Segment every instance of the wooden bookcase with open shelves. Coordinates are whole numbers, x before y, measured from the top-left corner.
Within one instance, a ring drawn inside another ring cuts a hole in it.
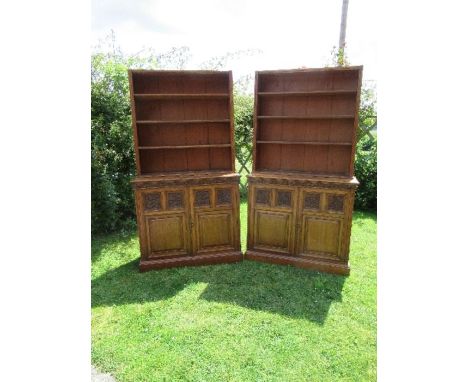
[[[186,265],[194,265],[237,261],[241,260],[239,233],[239,204],[238,177],[234,167],[235,159],[233,129],[232,73],[227,71],[167,71],[129,70],[130,90],[137,176],[133,182],[135,193],[141,252],[140,270]]]
[[[360,67],[306,69],[256,72],[253,149],[253,172],[249,179],[249,217],[247,258],[263,261],[289,264],[337,273],[348,274],[349,239],[355,189],[358,183],[354,176],[354,161],[362,71]]]

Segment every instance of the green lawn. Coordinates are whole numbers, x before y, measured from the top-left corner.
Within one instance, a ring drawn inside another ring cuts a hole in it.
[[[355,212],[353,222],[351,257],[351,275],[347,277],[330,275],[284,266],[264,264],[247,261],[236,264],[172,269],[139,273],[137,268],[139,253],[136,233],[115,235],[94,239],[92,245],[92,362],[102,371],[112,373],[118,381],[376,381],[376,214]],[[245,250],[246,224],[246,202],[241,205],[242,243]]]

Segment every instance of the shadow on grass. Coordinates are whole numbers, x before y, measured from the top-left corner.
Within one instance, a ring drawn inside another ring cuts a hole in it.
[[[346,277],[321,273],[285,266],[281,266],[245,261],[240,263],[211,266],[176,268],[142,273],[138,273],[138,261],[134,260],[108,272],[92,281],[92,306],[107,306],[127,304],[135,304],[163,300],[173,297],[190,284],[201,282],[209,285],[198,298],[212,302],[232,304],[255,310],[270,312],[292,317],[306,319],[320,324],[324,323],[332,302],[341,301],[341,293]]]

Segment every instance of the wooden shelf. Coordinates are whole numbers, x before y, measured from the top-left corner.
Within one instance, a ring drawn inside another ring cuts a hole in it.
[[[260,96],[274,96],[272,97],[279,96],[303,96],[326,95],[356,95],[356,90],[317,90],[315,91],[309,91],[287,92],[258,92],[257,94]]]
[[[284,170],[272,170],[256,169],[253,174],[260,174],[264,177],[269,179],[281,177],[291,178],[301,180],[306,180],[313,179],[317,181],[321,181],[338,182],[342,184],[352,184],[357,186],[359,183],[355,177],[350,178],[349,176],[345,175],[330,175],[318,173],[304,173],[304,171]]]
[[[139,150],[151,150],[172,149],[181,149],[202,148],[221,148],[230,147],[232,146],[228,143],[229,144],[215,144],[193,145],[187,145],[165,146],[141,146],[140,145]]]
[[[152,93],[146,94],[134,94],[135,99],[146,100],[159,100],[157,99],[166,100],[164,99],[173,100],[196,99],[229,99],[229,94],[222,93],[218,94],[213,93],[207,94],[198,93],[192,94],[174,94]]]
[[[354,119],[354,115],[325,115],[321,116],[257,116],[258,119],[288,119],[292,120],[299,119]]]
[[[215,177],[237,177],[238,175],[232,171],[222,170],[202,170],[198,171],[176,171],[147,173],[143,175],[137,175],[132,182],[136,183],[140,181],[157,180],[161,179],[162,180],[180,178],[178,177],[183,176],[192,178]]]
[[[274,144],[295,145],[324,145],[345,146],[352,146],[352,144],[351,143],[343,142],[331,142],[309,141],[271,141],[257,140],[256,142],[260,144]]]
[[[185,124],[206,123],[229,123],[230,119],[219,119],[214,120],[137,120],[136,123],[139,124]]]

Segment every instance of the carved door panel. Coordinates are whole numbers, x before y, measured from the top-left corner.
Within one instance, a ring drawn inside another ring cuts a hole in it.
[[[293,254],[294,250],[295,224],[295,214],[294,210],[295,202],[295,189],[286,187],[256,186],[252,189],[254,209],[249,221],[254,227],[251,240],[253,249],[257,250],[270,251],[286,254]]]
[[[148,189],[141,192],[139,199],[141,218],[144,222],[145,232],[143,246],[145,250],[146,258],[156,258],[179,255],[187,255],[190,251],[190,238],[188,233],[187,194],[184,189]]]
[[[341,260],[343,256],[342,243],[344,224],[344,211],[346,200],[346,194],[340,191],[336,191],[313,189],[306,189],[301,192],[299,207],[300,212],[298,241],[297,246],[297,255],[306,257],[321,258],[328,260]]]
[[[340,246],[342,226],[342,220],[322,216],[304,215],[301,226],[302,226],[301,232],[299,236],[300,240],[298,247],[298,253],[301,255],[317,257],[321,257],[329,259],[339,259],[340,251]]]
[[[147,216],[145,218],[145,223],[147,231],[148,243],[148,248],[149,258],[154,257],[180,255],[186,255],[189,251],[189,239],[187,235],[186,225],[186,218],[185,213],[173,213],[169,214],[162,214]]]
[[[233,207],[236,205],[234,191],[232,187],[220,186],[201,186],[191,189],[192,207],[191,225],[194,254],[231,250],[235,250],[237,240],[238,240],[235,230],[236,225],[234,220]]]
[[[216,251],[234,250],[233,239],[233,233],[232,214],[229,212],[202,212],[200,213],[196,213],[195,218],[196,220],[194,230],[195,228],[195,240],[194,247],[196,248],[195,252],[198,253]]]
[[[255,221],[254,225],[255,229],[254,236],[254,248],[261,250],[281,252],[288,253],[292,252],[291,247],[291,238],[293,222],[292,221],[292,214],[286,213],[258,210],[260,211],[255,211]]]

